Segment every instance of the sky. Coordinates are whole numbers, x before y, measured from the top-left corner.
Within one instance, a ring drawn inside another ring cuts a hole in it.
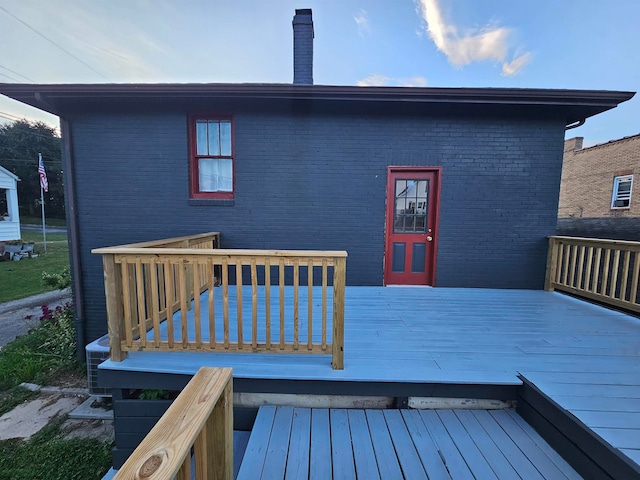
[[[194,0],[0,0],[0,83],[292,83],[292,19],[296,8],[312,8],[314,25],[314,83],[326,85],[543,88],[639,91],[640,87],[640,0]],[[640,133],[640,94],[617,108],[587,120],[584,126],[567,131],[567,137],[584,136],[585,147]],[[58,118],[0,96],[0,122],[23,118],[58,125]]]

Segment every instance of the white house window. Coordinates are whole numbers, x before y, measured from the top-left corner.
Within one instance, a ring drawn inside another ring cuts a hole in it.
[[[632,192],[633,175],[626,175],[624,176],[618,176],[614,178],[613,190],[611,206],[612,209],[625,209],[630,208],[630,203]]]

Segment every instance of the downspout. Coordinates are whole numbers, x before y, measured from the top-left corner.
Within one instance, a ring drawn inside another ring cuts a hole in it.
[[[72,292],[75,315],[75,322],[77,349],[76,355],[79,361],[85,362],[84,347],[87,343],[84,319],[84,315],[79,246],[79,237],[75,188],[75,171],[73,167],[71,133],[68,120],[60,116],[60,123],[63,146],[62,160],[65,192],[65,202],[67,222],[67,227],[69,235],[69,255],[72,268]]]
[[[565,126],[565,131],[582,126],[586,121],[586,119],[581,119],[583,120],[580,120],[571,124]]]

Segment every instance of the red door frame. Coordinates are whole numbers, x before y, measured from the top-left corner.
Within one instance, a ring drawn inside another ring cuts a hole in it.
[[[429,216],[430,222],[433,226],[433,238],[430,259],[431,268],[427,273],[427,285],[435,286],[436,272],[436,265],[439,230],[440,194],[440,189],[442,173],[442,167],[436,167],[432,166],[426,167],[389,166],[387,169],[387,180],[385,210],[386,219],[385,240],[385,248],[383,278],[383,284],[387,286],[387,280],[389,272],[391,268],[389,256],[392,245],[390,232],[393,232],[393,226],[394,216],[389,214],[390,208],[388,203],[394,201],[393,193],[390,200],[390,192],[395,192],[395,185],[392,179],[392,173],[432,173],[434,177],[434,185],[429,188],[434,188],[433,195],[433,204],[429,208]]]

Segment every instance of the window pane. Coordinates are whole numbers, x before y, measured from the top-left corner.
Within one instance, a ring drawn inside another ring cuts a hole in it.
[[[221,159],[217,160],[218,168],[218,191],[229,192],[233,191],[233,161],[230,159]]]
[[[199,191],[204,192],[229,192],[233,191],[233,163],[231,159],[218,159],[204,158],[199,160]]]
[[[619,196],[623,195],[627,195],[630,193],[631,189],[631,181],[621,181],[618,186],[618,194]]]
[[[207,123],[204,121],[196,121],[196,149],[197,155],[208,155],[207,140]]]
[[[220,156],[219,128],[219,121],[208,121],[208,130],[209,148],[208,155],[216,156]]]
[[[232,156],[231,128],[231,121],[220,121],[220,154],[223,156]]]
[[[199,190],[203,192],[213,192],[217,191],[217,160],[204,158],[198,159],[199,181]]]

